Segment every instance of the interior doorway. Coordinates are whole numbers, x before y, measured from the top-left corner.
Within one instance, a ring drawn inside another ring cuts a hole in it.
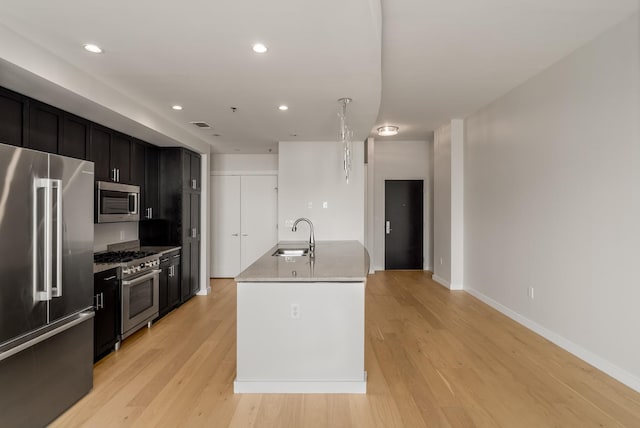
[[[423,204],[424,180],[385,180],[385,270],[402,269],[423,269],[424,260],[423,255],[423,229],[424,225]]]

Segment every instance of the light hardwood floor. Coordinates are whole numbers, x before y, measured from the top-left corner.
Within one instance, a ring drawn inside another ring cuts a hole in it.
[[[235,283],[231,280],[212,280],[212,295],[197,296],[153,326],[151,330],[144,329],[127,340],[119,352],[111,354],[96,365],[94,390],[52,424],[58,427],[82,426],[93,427],[114,426],[275,427],[566,427],[617,426],[640,427],[640,395],[497,312],[464,292],[450,292],[432,281],[428,273],[413,271],[389,271],[370,275],[366,293],[366,369],[368,373],[368,393],[364,395],[336,395],[232,394],[235,371]]]

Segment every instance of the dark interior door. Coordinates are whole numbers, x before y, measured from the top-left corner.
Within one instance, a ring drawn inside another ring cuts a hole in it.
[[[396,269],[423,269],[423,180],[385,180],[385,269],[389,270]]]

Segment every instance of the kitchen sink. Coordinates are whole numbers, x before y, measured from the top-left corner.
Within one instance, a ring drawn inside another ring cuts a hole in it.
[[[289,257],[295,257],[304,256],[308,255],[310,249],[306,248],[279,248],[272,254],[272,256]]]

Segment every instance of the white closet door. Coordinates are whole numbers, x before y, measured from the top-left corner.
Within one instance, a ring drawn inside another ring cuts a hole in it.
[[[240,197],[241,180],[240,176],[213,176],[211,182],[211,241],[212,245],[211,268],[211,276],[216,277],[234,277],[241,272],[240,260],[241,246],[240,208],[241,204]]]
[[[241,237],[242,241],[241,248],[241,270],[245,269],[268,250],[277,243],[277,176],[242,176],[241,183]]]

